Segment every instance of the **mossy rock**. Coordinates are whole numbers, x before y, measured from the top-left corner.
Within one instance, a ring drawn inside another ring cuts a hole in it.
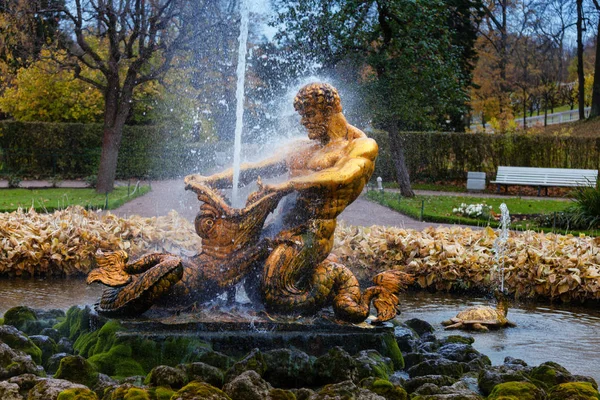
[[[208,344],[193,337],[169,337],[163,340],[154,340],[137,335],[117,335],[124,330],[117,321],[112,320],[107,322],[98,330],[91,332],[84,332],[79,335],[74,345],[75,350],[88,359],[100,372],[117,379],[133,375],[145,375],[153,368],[159,365],[165,365],[173,367],[181,363],[198,361],[198,358],[210,348]]]
[[[554,362],[546,362],[532,369],[529,375],[532,381],[536,382],[540,386],[544,388],[552,388],[553,386],[571,381],[572,374],[566,369],[560,365]]]
[[[394,384],[384,379],[368,378],[360,382],[361,386],[383,397],[387,400],[407,400],[408,395],[405,389],[400,386]]]
[[[232,367],[235,363],[234,359],[222,353],[216,351],[208,350],[198,355],[198,361],[207,364],[225,371]]]
[[[4,325],[4,318],[0,318],[0,325]]]
[[[55,325],[54,328],[58,330],[62,336],[68,337],[71,340],[75,340],[83,333],[90,332],[90,316],[91,310],[89,306],[83,308],[76,306],[72,306],[67,312],[64,320]]]
[[[58,369],[54,377],[58,379],[64,379],[73,382],[85,385],[91,388],[98,382],[99,374],[89,361],[80,356],[77,355],[73,356],[67,356],[61,359]]]
[[[195,382],[191,382],[175,393],[172,397],[172,399],[183,400],[195,400],[199,399],[208,400],[232,400],[229,396],[219,389],[212,386],[206,383],[194,381]]]
[[[57,400],[98,400],[96,393],[89,389],[76,388],[72,389],[68,389],[62,392],[58,395]]]
[[[188,380],[185,372],[181,369],[162,365],[153,368],[145,379],[145,385],[156,386],[164,386],[178,389],[184,386],[184,385]]]
[[[42,335],[33,335],[28,337],[42,352],[42,362],[45,366],[52,355],[58,353],[58,347],[56,343],[53,339],[48,336]]]
[[[100,372],[110,376],[116,379],[137,375],[147,375],[143,367],[136,361],[132,357],[132,351],[131,347],[124,345],[116,345],[109,350],[109,352],[97,354],[89,358],[88,361]]]
[[[314,365],[315,371],[318,381],[317,383],[324,384],[329,384],[347,381],[358,381],[358,366],[356,360],[345,351],[342,347],[336,346],[328,351],[328,353],[321,356],[316,360]]]
[[[363,350],[354,357],[357,363],[358,373],[358,379],[361,380],[368,377],[374,377],[386,380],[388,380],[390,375],[394,373],[394,365],[390,359],[381,355],[380,353],[375,350]]]
[[[4,320],[6,325],[11,325],[24,332],[29,333],[27,328],[34,322],[38,319],[35,312],[32,308],[25,306],[19,306],[8,309],[4,315]]]
[[[232,380],[236,377],[247,371],[251,370],[256,372],[259,376],[263,375],[267,368],[267,365],[261,352],[257,347],[248,354],[242,359],[236,363],[226,372],[225,379],[226,382],[230,382]]]
[[[394,365],[394,370],[400,370],[404,369],[405,365],[402,353],[395,338],[393,333],[390,333],[383,336],[383,347],[382,352],[384,356],[389,357],[392,361]]]
[[[130,384],[125,384],[116,388],[109,394],[105,394],[102,400],[153,400],[151,395],[147,389],[137,387]]]
[[[196,381],[205,382],[213,386],[218,387],[222,387],[224,382],[224,373],[219,369],[211,365],[201,362],[196,362],[188,364],[181,364],[176,367],[185,372],[189,381]]]
[[[2,325],[0,328],[0,341],[6,344],[14,350],[19,350],[31,356],[32,360],[39,365],[42,361],[42,350],[37,346],[26,336],[16,328],[10,325]]]
[[[549,392],[549,400],[600,400],[600,395],[590,382],[571,382],[560,384],[552,388]]]
[[[521,381],[523,382],[507,382],[496,385],[490,394],[487,399],[490,400],[537,400],[546,398],[544,391],[533,384],[533,383]]]
[[[149,389],[150,394],[152,398],[152,399],[161,400],[170,400],[175,392],[174,390],[169,387],[164,387],[160,386],[158,387]]]

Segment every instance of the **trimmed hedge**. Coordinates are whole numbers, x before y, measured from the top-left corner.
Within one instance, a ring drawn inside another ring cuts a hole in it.
[[[24,122],[8,121],[0,121],[0,174],[13,174],[25,177],[50,177],[59,175],[64,178],[81,178],[97,173],[101,153],[102,133],[102,125],[97,124]],[[117,168],[117,178],[129,178],[133,177],[157,179],[183,176],[190,173],[210,170],[215,164],[214,153],[232,146],[227,143],[207,144],[185,142],[178,130],[155,126],[126,126],[123,133]]]
[[[479,171],[486,172],[489,178],[495,176],[498,166],[513,166],[559,168],[596,169],[600,168],[600,138],[561,136],[551,136],[527,134],[507,134],[501,135],[487,134],[428,132],[402,132],[406,144],[405,155],[411,179],[429,181],[466,179],[466,171]],[[380,152],[374,176],[381,176],[386,181],[395,181],[395,171],[389,151],[387,133],[383,132],[369,133],[379,144]]]

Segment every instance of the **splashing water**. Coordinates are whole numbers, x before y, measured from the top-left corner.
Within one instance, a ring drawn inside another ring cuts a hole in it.
[[[505,263],[504,256],[507,249],[508,234],[510,223],[510,216],[508,208],[504,202],[500,206],[501,216],[499,230],[499,235],[495,241],[494,240],[493,249],[495,254],[495,258],[497,263],[497,267],[500,271],[501,283],[500,281],[501,286],[500,290],[504,293],[504,281]]]
[[[249,16],[248,0],[241,0],[240,5],[241,22],[240,27],[237,69],[236,71],[237,77],[236,100],[236,121],[234,147],[233,170],[233,181],[232,202],[235,206],[238,202],[238,191],[240,171],[241,139],[243,125],[245,76],[247,47]]]

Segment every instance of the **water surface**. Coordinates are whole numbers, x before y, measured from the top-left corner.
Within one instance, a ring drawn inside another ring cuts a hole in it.
[[[474,348],[489,356],[494,365],[502,364],[505,357],[509,356],[525,360],[532,367],[547,361],[558,362],[574,374],[593,376],[600,383],[600,311],[590,308],[561,305],[538,305],[521,303],[513,304],[509,311],[508,318],[517,324],[516,328],[501,329],[486,333],[455,331],[445,331],[440,323],[450,318],[466,307],[476,305],[493,305],[493,300],[480,297],[457,296],[443,293],[410,292],[403,295],[401,301],[402,312],[400,319],[420,318],[432,324],[436,330],[435,335],[442,337],[452,334],[469,334],[475,338]],[[60,308],[65,310],[74,305],[92,305],[99,299],[103,287],[99,284],[87,285],[84,280],[74,279],[36,279],[32,280],[10,279],[0,279],[0,314],[17,305],[27,305],[33,308],[44,309]]]

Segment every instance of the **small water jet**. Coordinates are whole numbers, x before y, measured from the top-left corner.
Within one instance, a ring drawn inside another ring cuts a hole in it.
[[[500,206],[501,215],[500,217],[499,234],[494,243],[493,248],[497,265],[497,269],[500,274],[500,291],[504,294],[505,268],[505,256],[507,248],[509,234],[510,220],[510,216],[508,208],[504,202]]]

